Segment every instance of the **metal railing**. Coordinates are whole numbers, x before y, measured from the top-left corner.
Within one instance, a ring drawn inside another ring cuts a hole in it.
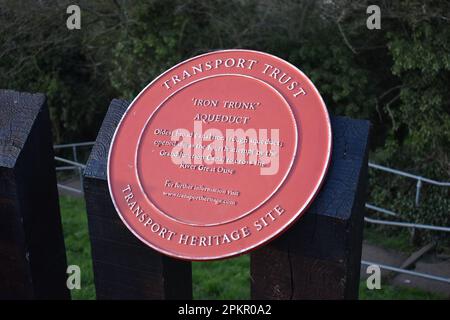
[[[421,176],[394,169],[376,164],[369,162],[369,167],[372,168],[383,171],[391,173],[397,175],[413,179],[417,181],[416,184],[415,205],[418,206],[420,201],[420,194],[422,186],[424,182],[432,185],[446,187],[450,187],[450,182],[446,182],[438,181]]]
[[[420,203],[421,190],[424,183],[441,187],[450,187],[450,182],[446,182],[438,181],[421,176],[383,166],[369,162],[369,167],[378,170],[416,180],[416,186],[414,203],[417,208]],[[376,219],[365,217],[363,218],[367,223],[409,228],[416,229],[421,229],[444,232],[450,232],[450,227],[442,226],[437,226],[406,222],[401,222],[397,221]],[[375,262],[371,262],[362,260],[360,264],[367,265],[376,264],[382,269],[423,278],[450,284],[450,278],[447,278],[435,275],[414,271],[404,269],[382,264]],[[402,215],[390,210],[366,203],[365,207],[370,210],[394,217],[398,217]]]
[[[379,165],[369,162],[369,167],[374,169],[379,170],[397,175],[416,180],[415,205],[418,208],[420,201],[420,196],[421,190],[423,183],[425,183],[441,187],[450,187],[450,182],[446,182],[438,181],[421,176]],[[427,225],[414,223],[393,221],[387,220],[373,219],[365,217],[365,221],[369,223],[393,226],[406,227],[416,229],[423,229],[437,231],[450,232],[450,227],[440,226]],[[401,215],[390,210],[366,203],[365,206],[367,209],[382,213],[388,215],[396,217],[401,216]]]
[[[78,171],[78,175],[80,184],[80,189],[75,188],[59,183],[58,182],[58,187],[64,190],[70,191],[79,194],[83,194],[83,170],[86,166],[83,164],[78,162],[78,148],[81,147],[93,146],[96,142],[82,142],[78,143],[54,145],[54,150],[69,148],[72,150],[72,159],[74,160],[69,160],[64,158],[55,156],[55,161],[62,162],[71,166],[62,166],[56,167],[56,171],[74,170]]]
[[[369,223],[375,224],[379,224],[393,226],[403,227],[417,229],[422,229],[435,231],[450,232],[450,227],[446,227],[429,225],[414,223],[402,222],[383,220],[374,219],[366,217],[365,216],[365,221]]]
[[[83,182],[82,171],[86,166],[78,161],[78,156],[77,152],[79,147],[86,147],[93,146],[96,142],[82,142],[67,144],[55,145],[54,149],[72,148],[72,160],[59,157],[55,157],[56,161],[62,162],[69,165],[56,167],[56,171],[69,170],[73,170],[78,171],[81,189],[78,189],[58,183],[59,188],[80,194],[83,194]],[[422,184],[427,183],[433,185],[443,187],[450,187],[450,182],[446,182],[438,181],[421,176],[369,162],[369,168],[386,172],[416,180],[415,205],[419,207]],[[376,219],[365,217],[364,218],[367,223],[416,229],[422,229],[441,232],[450,232],[450,227],[429,225],[406,222]],[[369,265],[373,264],[377,265],[382,269],[415,276],[450,284],[450,278],[413,271],[373,262],[361,260],[361,265]],[[366,203],[365,207],[370,210],[394,217],[398,217],[402,215],[387,209],[372,204]]]

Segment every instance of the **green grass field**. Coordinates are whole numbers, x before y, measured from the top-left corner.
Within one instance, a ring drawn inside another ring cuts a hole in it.
[[[221,261],[202,263],[193,263],[193,289],[194,299],[250,299],[249,255],[239,257]],[[87,220],[84,201],[81,199],[62,196],[60,200],[68,264],[80,266],[82,272],[81,289],[72,291],[72,299],[95,299],[95,290],[93,282],[93,275],[87,224]],[[363,280],[360,286],[360,299],[442,299],[442,296],[415,289],[408,289],[389,286],[384,286],[379,290],[368,290]]]
[[[60,199],[60,204],[64,234],[67,257],[69,265],[76,265],[80,266],[81,272],[81,290],[72,290],[72,299],[95,299],[95,289],[93,281],[93,275],[90,244],[89,240],[87,222],[87,217],[85,209],[85,205],[83,199],[62,196]]]

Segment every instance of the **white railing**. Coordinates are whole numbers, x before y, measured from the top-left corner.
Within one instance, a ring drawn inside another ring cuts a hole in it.
[[[80,184],[80,189],[75,188],[62,184],[58,183],[58,187],[64,190],[70,191],[79,194],[83,194],[83,177],[82,172],[86,165],[78,162],[78,149],[76,148],[82,147],[93,146],[96,142],[80,142],[82,143],[62,144],[58,145],[54,145],[54,149],[56,150],[60,149],[69,148],[72,150],[72,160],[67,159],[55,156],[55,161],[56,161],[71,165],[69,166],[57,166],[55,171],[74,170],[78,171],[79,180]]]
[[[430,179],[422,176],[416,175],[395,169],[394,169],[376,164],[369,162],[369,167],[372,168],[383,171],[391,173],[397,175],[413,179],[417,181],[416,184],[415,205],[418,206],[420,201],[420,194],[422,186],[423,183],[427,183],[432,185],[446,187],[450,187],[450,182],[443,182]]]
[[[73,170],[78,171],[81,189],[75,188],[61,184],[57,184],[59,188],[71,191],[79,194],[83,194],[83,182],[82,171],[86,166],[78,161],[78,156],[77,152],[79,147],[86,147],[93,146],[96,142],[83,142],[77,143],[55,145],[54,149],[72,148],[72,160],[59,157],[55,157],[56,161],[61,162],[68,165],[56,167],[56,171],[69,170]],[[369,168],[386,172],[416,180],[415,205],[418,206],[420,202],[420,194],[423,183],[427,183],[433,185],[443,187],[450,187],[450,182],[446,182],[438,181],[421,176],[369,162]],[[364,216],[365,222],[373,224],[378,224],[391,226],[422,229],[443,232],[450,232],[450,227],[444,226],[437,226],[405,222],[375,219]],[[370,262],[362,260],[360,264],[364,265],[377,264],[380,268],[400,273],[407,274],[450,284],[450,278],[443,277],[394,267],[374,262]],[[398,217],[402,215],[387,209],[371,204],[366,203],[365,207],[370,210],[394,217]]]

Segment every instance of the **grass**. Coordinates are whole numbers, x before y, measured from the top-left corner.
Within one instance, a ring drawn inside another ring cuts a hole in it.
[[[250,299],[250,294],[249,255],[241,256],[240,257],[221,261],[205,263],[198,262],[193,264],[193,288],[194,299]],[[365,280],[360,282],[359,295],[359,299],[364,300],[429,300],[446,299],[445,296],[412,288],[395,287],[390,285],[382,285],[380,290],[371,290],[367,289]]]
[[[87,224],[87,218],[84,201],[81,199],[64,196],[60,197],[60,204],[62,216],[62,220],[65,242],[68,265],[78,265],[81,270],[81,289],[71,291],[72,299],[95,299],[95,291],[92,266],[91,253]]]
[[[197,262],[192,264],[193,286],[194,299],[250,299],[250,293],[249,256],[245,255],[236,258],[206,263]],[[95,290],[94,286],[91,255],[85,206],[83,199],[61,196],[60,203],[68,263],[70,265],[78,265],[81,269],[81,290],[72,290],[72,299],[95,299]],[[386,285],[379,290],[367,290],[364,280],[360,282],[360,299],[367,300],[383,299],[387,300],[396,299],[441,299],[446,297],[416,289],[403,288]],[[390,239],[382,235],[380,236],[370,230],[365,229],[365,237],[370,242],[374,241],[378,244],[397,250],[400,248],[405,249],[402,234]]]
[[[367,289],[365,281],[361,281],[359,291],[359,299],[362,300],[434,300],[447,299],[444,295],[429,292],[413,288],[396,287],[389,285],[382,285],[380,290],[371,290]]]
[[[193,293],[194,299],[249,299],[250,295],[250,260],[248,255],[244,255],[236,258],[211,262],[196,262],[192,264],[193,287]]]

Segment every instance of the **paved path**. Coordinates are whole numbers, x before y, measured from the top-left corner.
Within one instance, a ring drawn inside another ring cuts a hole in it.
[[[429,292],[440,293],[450,298],[450,284],[427,279],[420,277],[397,273],[385,270],[382,270],[382,283],[388,283],[397,286],[401,286],[411,288],[418,288]],[[399,252],[382,248],[368,243],[364,241],[363,246],[362,259],[368,261],[375,262],[396,267],[400,267],[404,261],[409,257],[406,254]],[[419,259],[410,270],[450,278],[450,257],[438,257],[433,251]],[[361,278],[367,278],[366,270],[366,266],[361,266]]]

